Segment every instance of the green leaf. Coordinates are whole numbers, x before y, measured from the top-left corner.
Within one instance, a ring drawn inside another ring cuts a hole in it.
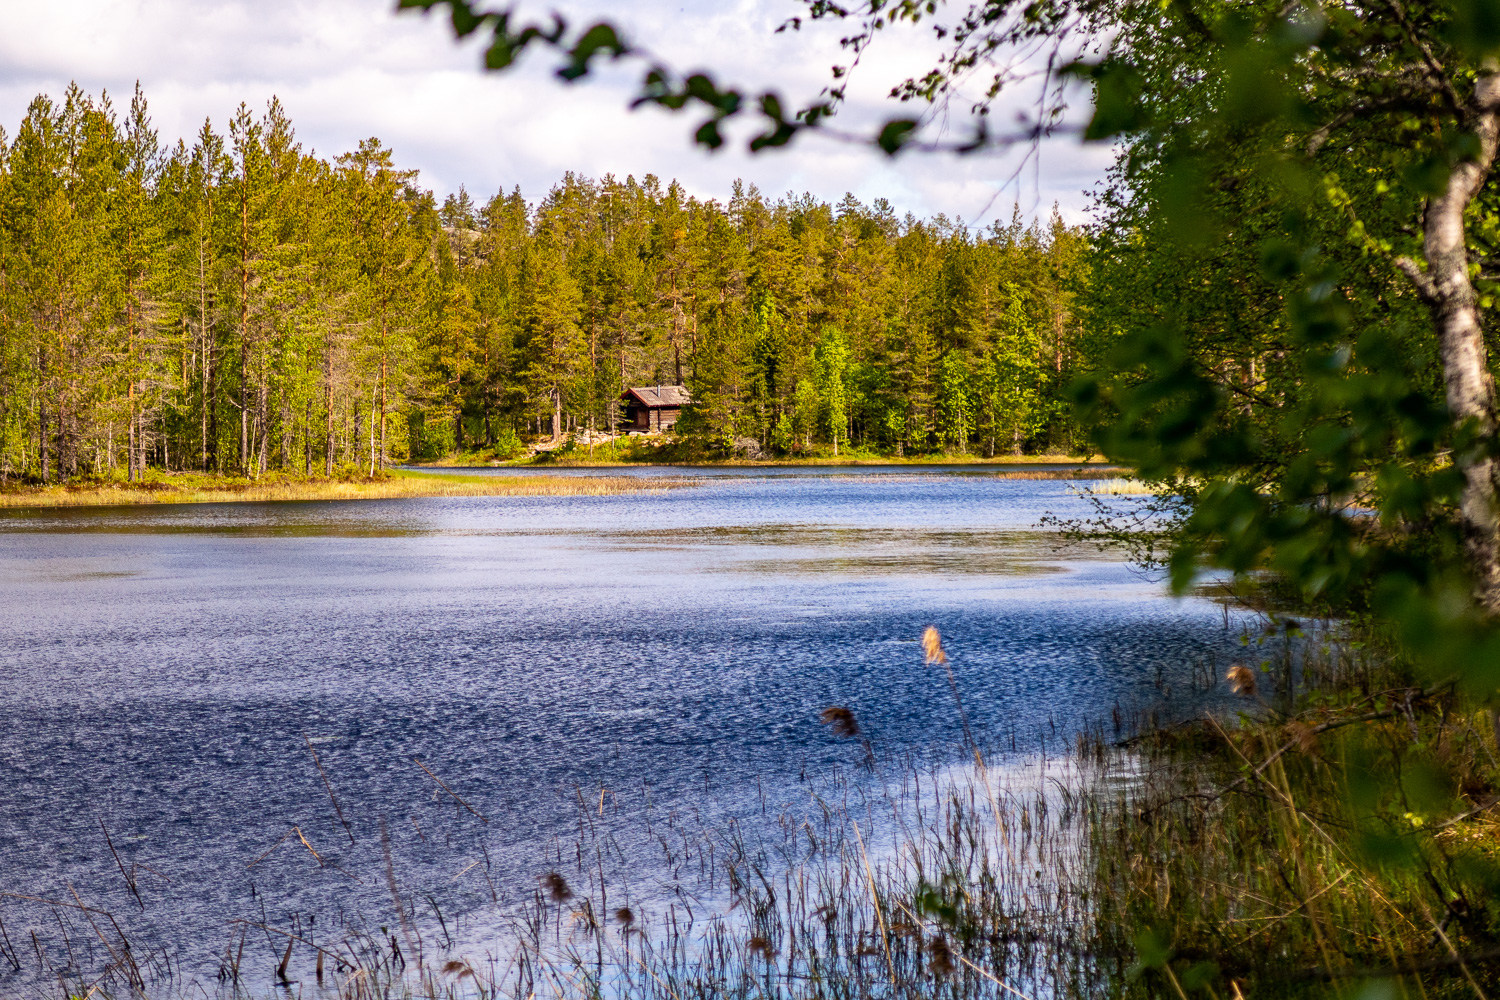
[[[1170,942],[1170,936],[1164,929],[1151,927],[1142,927],[1137,932],[1134,938],[1137,954],[1136,964],[1143,969],[1151,969],[1163,967],[1170,959],[1173,953]]]
[[[1442,195],[1447,189],[1450,173],[1448,158],[1444,153],[1434,153],[1416,162],[1408,165],[1403,171],[1403,177],[1407,184],[1419,194],[1428,197],[1436,197]]]
[[[590,62],[594,56],[602,52],[615,59],[622,57],[631,50],[621,39],[615,28],[607,22],[599,22],[590,27],[579,39],[569,55],[569,62],[557,71],[557,75],[565,81],[572,82],[587,75],[590,70]]]
[[[1205,960],[1196,963],[1187,969],[1180,977],[1181,983],[1184,988],[1190,990],[1206,989],[1219,976],[1219,967],[1212,961]]]
[[[1372,981],[1359,988],[1353,995],[1354,1000],[1396,1000],[1397,995],[1405,995],[1398,993],[1392,981],[1382,979]]]
[[[694,135],[695,142],[711,149],[717,149],[721,147],[724,141],[719,129],[717,119],[708,119],[696,131]]]
[[[771,91],[760,96],[760,106],[762,115],[770,121],[770,127],[765,131],[751,140],[749,147],[753,153],[765,148],[785,146],[803,126],[784,117],[780,97]]]
[[[1063,68],[1060,73],[1073,76],[1092,82],[1094,89],[1094,113],[1084,133],[1084,141],[1102,141],[1140,128],[1148,121],[1142,102],[1145,84],[1144,77],[1135,66],[1120,60],[1111,59],[1095,64],[1076,62]]]
[[[1451,0],[1451,16],[1445,32],[1450,43],[1476,59],[1483,59],[1500,51],[1500,3],[1495,0]]]
[[[915,120],[903,118],[888,121],[881,130],[877,138],[877,145],[889,156],[894,156],[913,137],[919,123]]]

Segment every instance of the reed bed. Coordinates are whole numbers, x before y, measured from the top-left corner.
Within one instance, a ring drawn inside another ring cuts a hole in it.
[[[1086,488],[1090,493],[1098,495],[1127,496],[1145,496],[1154,495],[1155,491],[1150,484],[1131,478],[1110,477],[1100,479]]]
[[[633,477],[497,476],[462,476],[404,472],[385,477],[334,479],[304,479],[276,477],[258,480],[197,476],[160,478],[140,485],[119,481],[24,488],[0,492],[0,507],[49,507],[248,502],[390,499],[428,497],[527,496],[605,496],[654,491],[685,485],[674,481],[646,481]]]
[[[499,916],[505,931],[483,950],[439,950],[418,944],[416,906],[402,899],[408,935],[346,934],[336,941],[296,940],[288,975],[307,989],[319,981],[324,995],[360,1000],[393,997],[497,998],[604,997],[638,1000],[948,996],[984,998],[1090,995],[1111,973],[1077,947],[1086,940],[1091,910],[1078,880],[1089,878],[1086,803],[1072,790],[1086,780],[1075,761],[1050,761],[998,774],[984,767],[928,771],[910,763],[892,788],[872,788],[869,772],[856,766],[811,797],[807,810],[777,816],[775,837],[750,839],[736,830],[702,830],[672,819],[657,831],[663,851],[655,871],[611,872],[612,838],[597,816],[560,855],[564,862],[541,876],[533,899]],[[236,971],[227,963],[219,979],[236,996]],[[324,954],[323,979],[317,980],[316,954]]]
[[[535,892],[522,902],[472,914],[463,922],[436,920],[387,867],[392,905],[378,931],[355,920],[338,927],[268,927],[242,922],[232,930],[217,977],[221,997],[305,996],[340,1000],[1038,1000],[1040,997],[1486,996],[1495,990],[1499,825],[1488,809],[1498,802],[1495,715],[1466,706],[1450,691],[1410,685],[1395,659],[1377,643],[1354,640],[1344,627],[1274,620],[1259,634],[1245,633],[1245,661],[1211,679],[1241,710],[1212,716],[1173,718],[1148,710],[1079,726],[1065,754],[1056,746],[1027,759],[995,762],[969,739],[961,766],[883,757],[847,709],[832,706],[821,714],[831,733],[848,742],[849,765],[808,789],[806,801],[746,824],[711,829],[675,813],[647,817],[644,831],[623,829],[602,794],[580,794],[574,843],[558,843],[538,867]],[[126,947],[92,979],[61,982],[65,996],[187,994],[169,964],[132,955]],[[247,925],[285,941],[274,990],[250,978],[243,965]],[[629,860],[621,840],[642,835],[660,847],[653,861]],[[20,970],[27,956],[12,946],[1,958]],[[936,638],[929,637],[930,664],[944,664]]]
[[[1112,468],[1104,469],[1082,467],[1066,469],[1036,470],[1004,470],[1003,466],[988,468],[984,471],[971,473],[966,471],[958,474],[965,475],[981,475],[998,479],[1020,479],[1082,481],[1112,481],[1111,477],[1117,470]]]

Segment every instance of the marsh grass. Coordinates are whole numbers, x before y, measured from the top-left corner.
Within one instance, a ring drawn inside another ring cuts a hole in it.
[[[1104,799],[1090,832],[1095,906],[1093,946],[1098,952],[1136,955],[1120,993],[1137,996],[1207,994],[1210,988],[1245,997],[1353,995],[1374,983],[1389,997],[1488,996],[1496,986],[1500,826],[1492,813],[1497,775],[1495,716],[1449,685],[1419,684],[1376,630],[1278,620],[1252,644],[1225,676],[1243,707],[1235,718],[1206,717],[1189,725],[1143,732],[1131,745],[1143,766],[1114,799]]]
[[[781,838],[749,843],[730,833],[707,831],[670,861],[676,874],[698,861],[697,906],[682,898],[621,929],[598,924],[606,884],[578,865],[578,903],[569,910],[537,908],[519,939],[510,977],[475,978],[464,987],[487,996],[609,996],[644,1000],[909,997],[1289,997],[1357,994],[1373,983],[1393,997],[1487,996],[1495,991],[1497,902],[1496,719],[1445,688],[1417,687],[1379,636],[1338,626],[1270,618],[1220,684],[1238,687],[1240,711],[1166,722],[1152,711],[1124,721],[1116,738],[1081,722],[1071,753],[1010,766],[974,765],[932,772],[907,761],[883,760],[865,780],[845,779],[802,814],[780,817]],[[945,661],[939,636],[927,635],[923,653],[936,669]],[[428,994],[459,984],[428,981]]]
[[[554,845],[528,900],[470,915],[464,931],[426,913],[419,896],[391,882],[396,915],[379,934],[357,927],[265,930],[288,942],[275,994],[368,1000],[410,997],[614,1000],[889,1000],[1092,997],[1266,997],[1352,995],[1374,982],[1390,997],[1488,996],[1496,983],[1497,848],[1495,718],[1444,689],[1415,687],[1383,645],[1339,627],[1280,620],[1245,638],[1245,656],[1218,685],[1241,711],[1171,720],[1151,710],[1114,716],[1112,733],[1081,719],[1066,753],[1055,742],[1029,760],[987,764],[972,742],[963,751],[974,763],[944,767],[884,755],[867,743],[852,710],[832,705],[820,717],[850,748],[849,764],[763,824],[705,828],[673,812],[643,822],[660,851],[654,861],[626,861],[617,799],[579,795],[575,843]],[[143,995],[160,967],[117,947],[101,976],[62,984],[71,995]],[[243,926],[226,946],[217,984],[221,996],[272,996],[272,991],[245,973]],[[922,646],[929,670],[947,666],[940,636],[930,631]],[[151,996],[177,988],[168,963]]]
[[[1155,491],[1150,484],[1131,478],[1110,477],[1100,479],[1085,488],[1090,492],[1097,495],[1120,496],[1145,496],[1154,495]]]
[[[128,483],[119,479],[97,479],[52,486],[22,486],[0,491],[0,507],[43,507],[246,502],[388,499],[427,497],[512,496],[605,496],[659,490],[685,484],[669,481],[645,481],[630,477],[574,477],[463,475],[420,473],[398,470],[382,476],[350,476],[342,478],[307,478],[270,474],[254,480],[224,476],[155,473],[144,482]]]
[[[346,997],[600,997],[680,1000],[713,998],[946,996],[961,997],[1036,997],[1098,986],[1101,977],[1069,942],[1086,928],[1087,907],[1080,907],[1074,881],[1087,875],[1075,762],[1054,761],[1008,772],[1003,793],[984,792],[966,769],[933,772],[909,765],[895,787],[875,790],[854,771],[833,785],[838,797],[814,795],[806,812],[777,816],[776,835],[753,841],[735,830],[706,831],[675,823],[660,831],[669,891],[651,890],[651,872],[619,872],[606,880],[610,847],[604,826],[596,820],[562,856],[572,864],[541,876],[532,901],[503,915],[506,931],[493,947],[471,953],[397,957],[398,947],[365,935],[322,946],[339,955],[338,980],[325,976],[326,993]],[[293,974],[306,988],[307,953]]]
[[[926,996],[999,997],[1058,995],[1075,976],[1082,985],[1098,979],[1088,963],[1055,961],[1088,926],[1075,883],[1089,875],[1085,819],[1077,793],[1092,762],[1053,758],[988,770],[989,788],[973,766],[941,768],[908,759],[875,759],[852,710],[834,705],[823,714],[832,735],[850,746],[849,764],[809,790],[805,803],[765,815],[764,822],[709,828],[674,810],[647,818],[645,834],[661,848],[654,861],[625,860],[616,800],[579,794],[576,840],[557,844],[537,873],[531,898],[468,916],[464,929],[391,875],[392,911],[372,922],[270,924],[265,918],[235,922],[222,949],[217,978],[190,982],[174,972],[170,956],[124,947],[125,933],[104,922],[98,941],[114,944],[86,977],[42,967],[52,953],[0,949],[0,959],[36,967],[37,981],[59,983],[63,996],[198,996],[373,998],[561,997],[672,1000]]]

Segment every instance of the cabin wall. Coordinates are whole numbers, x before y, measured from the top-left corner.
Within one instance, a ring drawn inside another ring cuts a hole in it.
[[[626,403],[622,429],[628,431],[643,432],[647,433],[665,431],[673,427],[681,416],[682,408],[674,406],[648,407],[637,402]]]

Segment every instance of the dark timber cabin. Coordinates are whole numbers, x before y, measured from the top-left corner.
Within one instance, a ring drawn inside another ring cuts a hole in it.
[[[684,406],[692,402],[685,385],[664,385],[658,386],[628,388],[621,398],[626,414],[626,422],[622,430],[641,432],[664,431],[676,423]]]

